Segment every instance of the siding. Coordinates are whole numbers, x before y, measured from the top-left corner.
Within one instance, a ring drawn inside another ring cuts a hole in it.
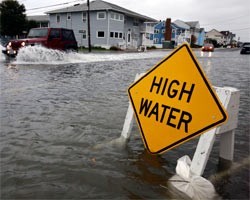
[[[123,20],[117,20],[111,19],[111,13],[117,13],[119,12],[107,11],[91,11],[90,16],[91,25],[90,23],[91,35],[91,44],[95,46],[102,46],[108,48],[111,46],[117,46],[123,42],[127,42],[129,31],[131,34],[131,43],[126,45],[136,48],[142,44],[142,35],[140,32],[140,27],[143,26],[143,21],[138,20],[138,26],[134,26],[134,18],[126,16],[120,13],[119,14],[123,16]],[[54,14],[50,14],[50,26],[56,28],[64,28],[73,29],[75,36],[79,46],[83,46],[88,47],[88,40],[82,38],[83,33],[79,33],[80,30],[86,30],[87,35],[87,20],[83,23],[82,16],[82,12],[75,12],[71,14],[71,18],[69,21],[67,18],[67,13]],[[97,19],[97,12],[103,12],[107,15],[105,19]],[[122,34],[122,38],[110,37],[110,32]],[[104,38],[98,38],[97,35],[98,31],[104,31]],[[57,15],[61,16],[60,17],[60,21],[61,22],[57,23]]]

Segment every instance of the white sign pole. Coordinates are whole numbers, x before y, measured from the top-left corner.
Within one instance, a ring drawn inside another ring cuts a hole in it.
[[[224,159],[232,161],[234,153],[234,130],[237,126],[238,117],[239,103],[240,92],[236,89],[227,87],[223,88],[215,87],[216,92],[220,99],[222,104],[227,111],[229,118],[227,123],[217,128],[215,128],[201,135],[191,164],[191,170],[194,174],[198,175],[202,175],[206,166],[207,162],[215,140],[216,134],[221,134],[220,139],[220,157]]]
[[[124,126],[123,124],[123,129],[121,134],[122,138],[123,136],[126,140],[129,139],[131,133],[132,125],[133,127],[133,122],[134,112],[130,101],[129,104],[127,112],[125,119]],[[136,74],[136,76],[134,82],[135,82],[145,74],[146,73],[142,73],[140,74]]]

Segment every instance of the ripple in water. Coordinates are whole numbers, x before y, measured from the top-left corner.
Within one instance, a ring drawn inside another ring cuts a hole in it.
[[[58,50],[48,49],[44,47],[40,46],[28,46],[20,49],[15,61],[14,64],[53,64],[58,65],[56,64],[75,63],[84,63],[93,62],[112,61],[131,60],[149,58],[158,58],[156,57],[163,58],[170,53],[165,51],[160,51],[156,53],[154,52],[146,52],[140,53],[136,52],[132,53],[114,52],[102,53],[89,53],[63,52]]]

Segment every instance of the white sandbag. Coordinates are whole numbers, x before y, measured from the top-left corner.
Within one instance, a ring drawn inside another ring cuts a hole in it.
[[[190,169],[191,161],[189,157],[188,156],[184,156],[177,160],[176,172],[177,174],[170,178],[169,181],[170,184],[183,193],[184,193],[192,199],[196,200],[213,199],[218,199],[218,195],[217,195],[215,190],[214,187],[211,182],[200,176],[193,174],[191,170]]]
[[[191,172],[190,168],[191,162],[190,158],[186,155],[178,159],[176,169],[176,173],[185,180],[189,180],[191,176]]]
[[[127,143],[128,139],[127,139],[122,136],[121,136],[118,138],[114,139],[110,141],[108,141],[98,144],[93,147],[94,150],[97,150],[105,148],[113,148],[124,149]]]

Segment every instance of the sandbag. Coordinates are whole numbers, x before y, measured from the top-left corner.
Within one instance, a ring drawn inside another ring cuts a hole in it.
[[[216,192],[212,183],[206,179],[200,176],[194,174],[190,169],[191,161],[189,157],[188,156],[184,156],[179,159],[178,158],[176,169],[176,175],[175,175],[169,179],[169,183],[181,192],[186,194],[186,195],[192,199],[196,200],[213,199],[218,199],[218,196]]]

